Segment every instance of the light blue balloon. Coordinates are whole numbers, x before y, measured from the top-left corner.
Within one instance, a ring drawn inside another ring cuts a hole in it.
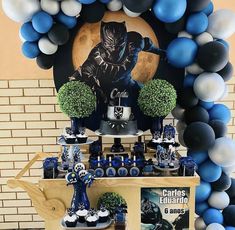
[[[201,164],[207,160],[208,158],[208,152],[204,151],[194,151],[188,150],[188,156],[191,156],[196,163],[197,165]]]
[[[207,202],[202,202],[200,203],[196,203],[195,208],[195,213],[200,216],[202,216],[204,212],[208,209],[209,209],[209,206]]]
[[[53,18],[47,13],[43,11],[40,11],[34,15],[32,19],[32,24],[34,29],[38,32],[43,34],[48,32],[51,28],[53,24]]]
[[[23,43],[22,48],[22,52],[24,55],[25,56],[28,58],[32,59],[37,57],[40,53],[40,51],[36,42],[29,42],[27,41]]]
[[[68,28],[71,29],[75,27],[77,23],[77,19],[76,17],[72,17],[68,16],[61,12],[59,12],[56,16],[56,20],[63,24],[64,25]]]
[[[201,101],[200,99],[199,104],[199,105],[207,110],[209,110],[214,106],[214,102],[209,102]]]
[[[21,26],[20,33],[23,38],[27,41],[31,42],[38,41],[40,39],[41,35],[41,34],[36,31],[33,27],[31,22],[26,22],[28,23],[25,23]]]
[[[193,87],[194,83],[194,82],[197,77],[196,75],[188,74],[187,74],[184,79],[184,83],[183,84],[185,88],[189,87]]]
[[[208,17],[212,12],[213,14],[214,8],[214,6],[212,2],[210,2],[206,8],[201,11],[206,14]]]
[[[194,63],[195,59],[197,54],[198,48],[197,44],[192,40],[188,38],[182,37],[183,38],[178,38],[172,41],[169,45],[167,49],[167,56],[169,63],[178,68],[184,68]]]
[[[85,4],[90,4],[95,2],[97,0],[79,0],[80,3]]]
[[[213,208],[211,208],[207,210],[203,213],[203,218],[204,222],[208,225],[214,223],[223,224],[223,217],[222,213],[218,210]]]
[[[231,118],[231,112],[229,108],[225,105],[221,104],[215,104],[209,111],[210,120],[220,120],[227,124],[230,122]]]
[[[211,193],[211,187],[210,183],[204,182],[206,181],[201,180],[201,181],[200,185],[196,187],[196,192],[195,196],[196,202],[202,202],[206,201],[209,197]]]
[[[186,10],[187,4],[186,0],[156,0],[156,1],[153,7],[153,11],[155,15],[159,20],[164,22],[167,23],[171,23],[175,22],[181,18],[184,14]]]
[[[208,26],[208,18],[206,14],[202,12],[198,12],[200,13],[196,13],[189,16],[187,21],[186,24],[186,28],[187,32],[193,35],[197,35],[202,33],[205,32]]]
[[[230,226],[226,226],[225,229],[226,230],[235,230],[235,227]]]

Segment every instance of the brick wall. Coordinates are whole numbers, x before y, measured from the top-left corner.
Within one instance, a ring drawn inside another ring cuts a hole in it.
[[[54,84],[52,80],[0,80],[0,229],[14,229],[23,228],[27,229],[34,228],[44,228],[43,220],[38,216],[27,195],[22,189],[11,189],[7,187],[6,183],[8,179],[15,176],[34,155],[34,153],[42,151],[55,153],[60,151],[60,147],[56,144],[56,140],[65,126],[70,124],[68,118],[60,112],[58,105],[56,105],[56,92],[54,88]],[[233,118],[229,125],[229,136],[235,139],[235,78],[229,82],[229,95],[224,103],[232,109]],[[24,179],[35,182],[42,175],[41,162],[37,162],[26,175]],[[129,139],[122,141],[128,146],[136,139]],[[110,145],[112,139],[104,139],[104,144]],[[170,115],[165,123],[175,122]],[[94,133],[90,132],[88,134],[95,138]],[[145,138],[150,138],[147,134]]]

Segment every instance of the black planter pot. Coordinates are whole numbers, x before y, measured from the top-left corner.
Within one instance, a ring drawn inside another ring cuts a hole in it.
[[[71,118],[71,130],[74,135],[75,135],[79,134],[82,127],[84,127],[84,119],[82,118],[71,117],[70,120]]]

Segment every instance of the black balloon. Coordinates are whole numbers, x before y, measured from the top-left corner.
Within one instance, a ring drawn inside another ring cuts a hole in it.
[[[185,17],[183,17],[177,21],[173,23],[165,23],[165,27],[168,32],[173,34],[177,34],[181,31],[184,30],[185,24]]]
[[[215,133],[215,137],[218,138],[226,136],[227,132],[228,131],[227,126],[223,121],[219,120],[213,120],[209,122],[209,124],[213,129]]]
[[[67,43],[69,39],[69,31],[67,27],[61,24],[54,24],[52,28],[48,33],[48,36],[51,41],[55,44],[59,45],[63,45]]]
[[[133,12],[140,13],[142,13],[148,10],[152,7],[153,1],[154,0],[122,0],[123,3],[127,8],[128,9]]]
[[[207,7],[210,2],[210,0],[187,0],[187,6],[188,10],[193,12],[200,11]]]
[[[235,197],[235,179],[232,179],[231,181],[231,185],[229,189],[226,191],[228,194],[230,198]]]
[[[207,150],[214,145],[215,141],[215,134],[213,130],[208,124],[201,122],[193,122],[185,129],[183,137],[186,145],[189,148],[193,151],[203,151]]]
[[[213,190],[221,192],[224,191],[228,190],[230,187],[232,182],[230,177],[227,174],[223,173],[222,173],[220,178],[216,181],[212,183],[211,184],[211,185],[213,189]]]
[[[54,62],[54,57],[56,56],[52,55],[46,55],[42,53],[37,57],[36,61],[39,67],[43,69],[47,69],[46,70],[51,68],[53,66]]]
[[[199,101],[199,100],[194,93],[194,92],[192,88],[186,88],[181,92],[179,94],[177,100],[178,100],[178,104],[182,106],[180,107],[187,108],[191,108],[197,105]]]
[[[232,78],[233,74],[234,71],[233,66],[229,61],[226,66],[221,70],[217,73],[223,78],[225,82],[230,80]]]
[[[100,21],[103,17],[105,13],[106,9],[104,4],[98,1],[93,2],[95,3],[89,4],[83,4],[82,10],[80,15],[83,20],[84,21],[90,23],[95,23]]]
[[[228,226],[232,226],[235,227],[235,205],[230,205],[224,209],[222,213],[224,218],[224,224]]]
[[[209,114],[206,109],[205,109],[200,106],[196,106],[192,108],[186,110],[184,114],[185,120],[186,123],[189,124],[193,122],[202,121],[200,122],[208,123],[209,121]]]
[[[217,41],[212,41],[214,42],[210,42],[200,47],[198,53],[197,60],[198,58],[198,63],[202,69],[203,68],[205,71],[212,72],[217,72],[221,70],[225,67],[228,62],[229,58],[229,53],[227,48],[221,43]]]
[[[231,197],[233,198],[230,198],[230,205],[235,205],[235,197]]]

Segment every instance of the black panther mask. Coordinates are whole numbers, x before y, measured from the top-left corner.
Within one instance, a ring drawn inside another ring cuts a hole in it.
[[[108,55],[108,59],[114,63],[118,63],[123,58],[125,50],[126,50],[127,42],[127,31],[126,27],[125,22],[120,23],[116,22],[108,22],[110,23],[101,22],[101,27],[100,31],[101,37],[101,43],[103,47],[106,51]]]

